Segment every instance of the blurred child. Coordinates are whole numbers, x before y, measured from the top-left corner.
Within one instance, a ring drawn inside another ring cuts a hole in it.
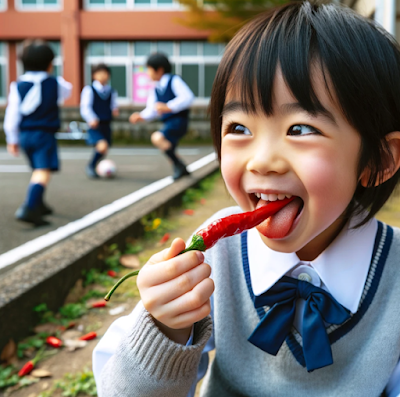
[[[189,108],[194,99],[194,95],[190,89],[180,76],[171,74],[171,65],[167,57],[160,53],[150,55],[147,61],[147,68],[148,74],[151,80],[156,82],[155,88],[150,93],[147,102],[146,108],[140,113],[133,113],[128,120],[132,123],[136,123],[140,121],[149,121],[154,119],[159,116],[164,124],[163,130],[152,133],[151,138],[152,143],[164,153],[172,163],[174,171],[173,174],[174,181],[185,175],[189,174],[183,161],[176,155],[175,151],[180,139],[187,133],[189,114]]]
[[[211,96],[211,130],[226,186],[239,206],[223,209],[207,222],[236,213],[251,211],[287,197],[294,199],[255,228],[221,240],[204,254],[196,250],[179,255],[186,245],[182,239],[175,239],[170,248],[154,255],[140,271],[137,280],[141,301],[131,315],[115,321],[94,351],[94,371],[100,396],[171,397],[193,396],[196,382],[204,375],[208,363],[207,352],[215,348],[215,356],[202,385],[200,397],[266,396],[281,397],[359,397],[400,396],[400,231],[376,220],[375,215],[394,191],[400,177],[400,49],[394,39],[371,21],[335,4],[315,5],[308,2],[296,2],[261,14],[244,26],[227,46],[216,75]]]
[[[108,149],[112,143],[112,133],[110,125],[113,117],[116,117],[120,114],[117,106],[117,92],[111,88],[108,84],[110,77],[110,68],[106,65],[102,63],[93,67],[92,72],[92,85],[85,86],[82,91],[80,109],[82,116],[89,126],[88,135],[88,144],[93,145],[95,149],[92,158],[86,168],[86,173],[89,178],[97,178],[96,166],[100,160],[106,156]]]
[[[50,180],[51,172],[59,171],[59,164],[55,132],[60,128],[59,104],[70,96],[73,86],[61,77],[51,76],[54,54],[49,45],[40,40],[25,42],[21,58],[25,72],[17,81],[11,83],[4,123],[7,143],[7,149],[10,154],[18,156],[20,146],[27,156],[33,171],[25,202],[17,211],[15,216],[17,220],[27,222],[38,226],[48,223],[43,219],[44,215],[52,214],[52,210],[44,203],[43,198],[45,190]]]

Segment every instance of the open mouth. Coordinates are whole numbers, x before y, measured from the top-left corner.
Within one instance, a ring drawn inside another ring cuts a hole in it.
[[[275,214],[267,219],[259,225],[257,226],[257,230],[262,234],[268,238],[277,239],[286,237],[294,228],[297,224],[304,207],[304,201],[299,197],[295,195],[295,199],[288,204]],[[250,196],[255,208],[267,205],[270,202],[292,197],[294,197],[288,193],[271,194],[257,193],[251,193]]]

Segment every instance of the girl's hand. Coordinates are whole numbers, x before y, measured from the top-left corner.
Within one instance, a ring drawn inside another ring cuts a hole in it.
[[[183,239],[175,239],[172,243],[170,248],[153,255],[140,272],[137,279],[137,284],[144,307],[154,318],[158,327],[168,337],[177,343],[186,344],[189,337],[193,324],[206,317],[211,312],[210,298],[214,290],[214,282],[210,279],[211,269],[209,265],[203,262],[205,256],[199,251],[192,251],[176,256],[186,247]]]
[[[140,113],[136,112],[132,114],[129,118],[129,122],[133,124],[138,123],[136,122],[144,121],[144,120],[140,115]]]
[[[9,144],[8,143],[7,148],[8,153],[15,157],[17,157],[19,154],[19,145],[17,144]]]

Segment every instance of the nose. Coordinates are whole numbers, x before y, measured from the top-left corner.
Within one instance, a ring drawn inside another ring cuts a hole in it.
[[[288,172],[290,165],[287,151],[285,154],[285,147],[276,140],[270,139],[261,141],[254,143],[251,156],[247,163],[247,170],[253,173],[262,175],[275,174],[284,174]]]

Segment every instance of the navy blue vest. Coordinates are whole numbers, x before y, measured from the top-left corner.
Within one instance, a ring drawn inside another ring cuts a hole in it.
[[[172,79],[175,77],[172,74],[164,91],[162,92],[158,90],[160,89],[155,89],[156,98],[157,102],[167,103],[169,101],[175,98],[176,96],[172,89]],[[177,113],[166,113],[161,116],[161,121],[166,121],[173,118],[178,118],[187,119],[189,115],[189,109],[185,109]]]
[[[112,119],[111,100],[113,91],[111,89],[109,95],[104,99],[101,97],[93,86],[91,86],[93,93],[93,110],[94,112],[97,116],[101,123],[102,122],[110,122]]]
[[[58,130],[60,126],[59,109],[57,101],[58,101],[58,84],[56,78],[50,76],[41,82],[42,92],[42,101],[38,108],[31,114],[22,116],[22,117],[19,127],[20,131],[26,131],[39,130],[54,133]],[[30,82],[21,81],[17,83],[18,91],[22,101],[30,89],[34,84]]]

